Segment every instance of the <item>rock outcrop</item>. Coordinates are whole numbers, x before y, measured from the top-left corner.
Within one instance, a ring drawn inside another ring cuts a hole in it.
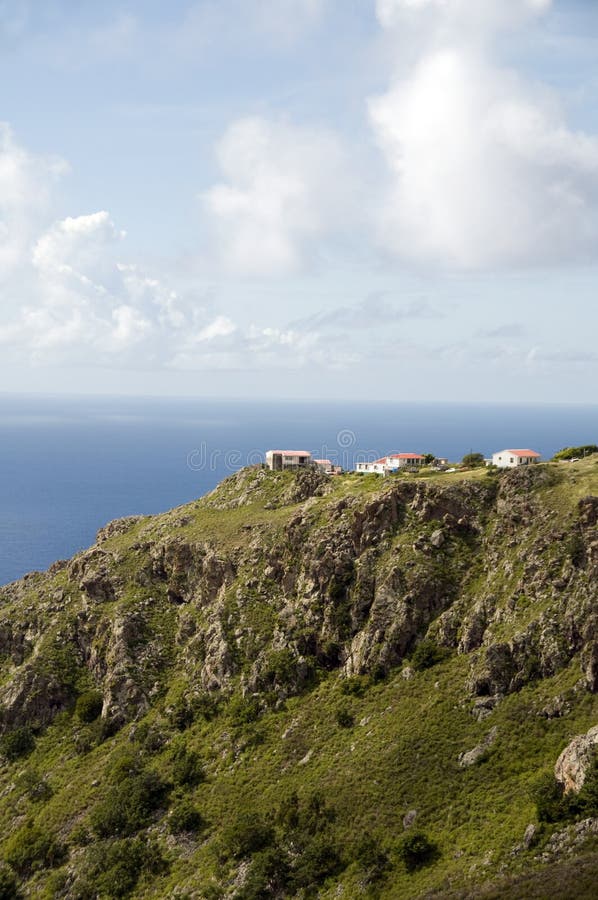
[[[565,792],[579,792],[583,786],[588,771],[593,766],[598,755],[598,725],[592,728],[585,734],[576,736],[562,752],[555,765],[555,777],[558,782],[563,785]]]

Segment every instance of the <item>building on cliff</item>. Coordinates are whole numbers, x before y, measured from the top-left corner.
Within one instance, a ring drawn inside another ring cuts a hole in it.
[[[266,463],[269,468],[274,471],[280,471],[286,469],[290,469],[295,470],[309,466],[312,462],[311,453],[303,450],[269,450],[266,454]]]
[[[356,465],[356,471],[360,473],[375,473],[385,475],[403,469],[410,469],[419,468],[424,465],[425,459],[423,455],[414,453],[395,453],[370,462],[358,462]]]
[[[535,451],[528,449],[507,449],[493,454],[492,459],[492,464],[500,468],[515,468],[537,463],[541,460],[541,455]]]
[[[342,474],[343,471],[341,466],[335,465],[331,460],[327,459],[314,459],[313,462],[318,469],[325,474],[332,475]]]

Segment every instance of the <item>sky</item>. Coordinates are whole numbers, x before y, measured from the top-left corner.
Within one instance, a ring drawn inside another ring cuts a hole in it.
[[[598,377],[598,4],[592,0],[170,0],[104,0],[0,0],[0,391],[267,398],[571,402],[595,402]]]

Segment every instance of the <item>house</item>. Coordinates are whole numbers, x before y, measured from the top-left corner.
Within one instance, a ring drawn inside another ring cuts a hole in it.
[[[333,463],[327,459],[314,459],[313,462],[318,469],[325,474],[332,475],[338,475],[343,474],[343,470],[342,466]]]
[[[385,475],[403,469],[419,467],[424,464],[424,458],[422,455],[413,453],[399,453],[386,456],[372,462],[358,462],[356,465],[356,471],[360,473],[375,473]]]
[[[386,475],[386,457],[382,458],[374,461],[366,462],[358,462],[356,465],[356,472],[364,474],[367,473],[372,474],[372,473]]]
[[[395,471],[404,468],[416,468],[424,465],[425,459],[423,455],[415,453],[397,453],[389,456],[387,458],[386,464],[389,471]]]
[[[269,468],[274,471],[280,471],[284,469],[290,469],[294,470],[301,468],[308,467],[312,461],[310,452],[301,450],[269,450],[266,454],[266,463]]]
[[[535,451],[528,449],[507,449],[493,454],[492,459],[492,464],[500,468],[514,468],[538,463],[541,459],[541,455]]]

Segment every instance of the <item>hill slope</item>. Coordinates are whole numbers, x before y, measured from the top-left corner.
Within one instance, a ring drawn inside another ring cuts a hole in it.
[[[257,898],[262,897],[569,897],[592,896],[598,868],[598,802],[590,797],[593,772],[575,804],[563,799],[553,778],[554,762],[573,737],[598,724],[598,460],[540,466],[517,472],[387,478],[241,471],[197,502],[157,517],[122,519],[103,528],[94,547],[42,574],[36,573],[0,590],[0,821],[2,829],[0,896],[37,897]]]

